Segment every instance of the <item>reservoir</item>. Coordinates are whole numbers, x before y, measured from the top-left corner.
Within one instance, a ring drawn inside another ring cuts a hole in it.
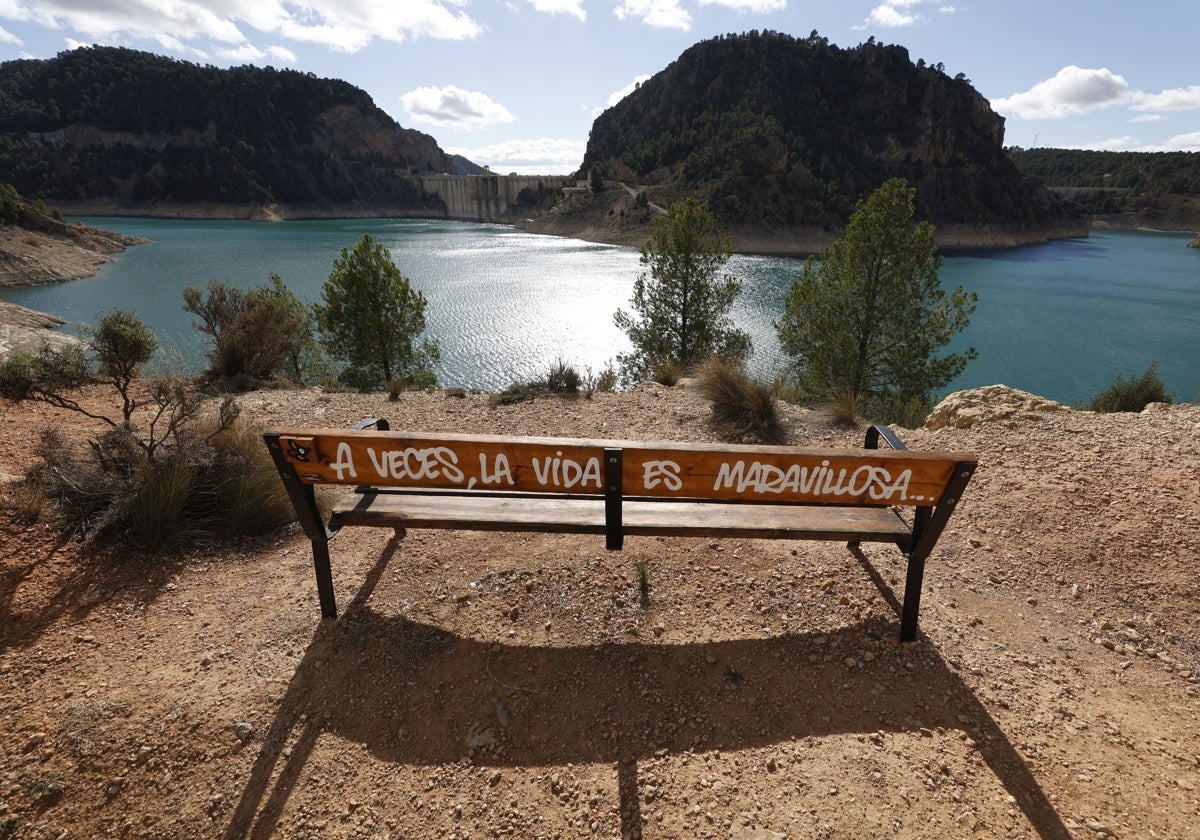
[[[633,283],[642,269],[637,249],[525,233],[510,226],[430,220],[350,220],[269,222],[88,218],[86,223],[154,240],[128,250],[92,278],[59,285],[1,290],[0,298],[76,322],[94,323],[98,313],[114,307],[136,311],[166,345],[191,362],[199,362],[206,345],[182,307],[181,288],[217,279],[242,288],[261,286],[276,272],[301,300],[316,301],[338,255],[367,234],[386,247],[402,273],[428,298],[427,335],[439,341],[443,356],[437,372],[442,385],[495,390],[543,376],[558,358],[580,370],[598,372],[629,345],[613,323],[613,312],[628,305]],[[1200,249],[1187,249],[1188,235],[1097,231],[1090,236],[1009,250],[947,255],[939,277],[946,286],[960,283],[980,296],[969,328],[955,339],[952,350],[974,345],[980,355],[946,391],[1001,383],[1067,403],[1086,402],[1120,375],[1137,377],[1156,359],[1159,373],[1179,401],[1195,401],[1200,390]],[[754,338],[753,369],[769,379],[783,370],[787,361],[779,352],[773,324],[782,312],[782,299],[804,264],[799,259],[736,255],[727,267],[744,285],[731,317]]]

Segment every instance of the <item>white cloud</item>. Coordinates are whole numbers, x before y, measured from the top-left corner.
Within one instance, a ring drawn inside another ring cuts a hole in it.
[[[1107,151],[1122,151],[1129,150],[1134,144],[1138,142],[1138,138],[1131,136],[1123,136],[1105,139],[1079,146],[1067,146],[1063,148],[1073,149]]]
[[[938,8],[938,14],[955,14],[963,10],[959,7],[949,5],[945,5]]]
[[[570,174],[579,168],[586,150],[586,143],[574,140],[549,138],[507,141],[482,147],[468,148],[464,147],[446,148],[447,153],[463,155],[477,164],[489,166],[493,172],[501,174],[509,173],[557,175]]]
[[[1006,114],[1027,119],[1056,119],[1084,114],[1128,101],[1130,97],[1129,85],[1125,79],[1107,69],[1086,69],[1071,65],[1060,70],[1053,78],[1040,82],[1027,91],[991,101],[993,109]]]
[[[586,12],[582,6],[583,0],[528,0],[536,11],[552,14],[570,14],[582,21],[586,20]]]
[[[1167,119],[1163,114],[1142,114],[1130,119],[1129,122],[1134,123],[1150,123],[1161,122]]]
[[[15,35],[2,27],[0,27],[0,43],[5,43],[15,45],[22,45],[23,41]]]
[[[786,10],[788,0],[699,0],[700,6],[713,5],[721,6],[739,12],[765,14]]]
[[[147,39],[165,45],[207,39],[241,48],[250,42],[241,28],[246,25],[261,32],[348,51],[356,51],[376,39],[399,42],[418,37],[468,40],[483,30],[461,7],[467,0],[405,0],[404,4],[365,0],[266,0],[136,0],[4,0],[0,5],[0,18],[33,21],[47,27],[77,33],[93,40],[110,38]]]
[[[923,20],[922,16],[911,10],[927,0],[882,0],[884,1],[870,12],[865,23],[854,28],[860,30],[875,26],[887,28],[898,28],[912,25]]]
[[[1176,111],[1200,109],[1200,85],[1193,85],[1186,88],[1167,89],[1157,94],[1141,93],[1135,93],[1132,106],[1134,110],[1145,111]]]
[[[651,75],[639,75],[625,87],[609,95],[605,105],[610,108],[615,105],[651,78]]]
[[[680,4],[680,0],[624,0],[613,10],[618,18],[623,21],[628,18],[637,19],[650,26],[658,28],[674,28],[689,32],[692,20],[691,16]]]
[[[433,87],[420,87],[404,94],[399,98],[409,114],[417,121],[464,131],[468,131],[499,124],[511,123],[516,119],[504,106],[494,101],[484,93],[463,90],[452,85],[441,88]]]
[[[1153,152],[1179,151],[1196,152],[1200,151],[1200,132],[1191,132],[1172,137],[1160,144],[1144,147],[1139,150]]]
[[[284,64],[293,64],[297,61],[295,54],[282,46],[269,46],[264,50],[247,43],[231,49],[217,49],[216,54],[227,60],[248,63],[275,61]]]

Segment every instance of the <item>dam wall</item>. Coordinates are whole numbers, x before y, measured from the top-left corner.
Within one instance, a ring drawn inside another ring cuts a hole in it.
[[[409,175],[410,180],[425,194],[438,196],[445,203],[447,219],[511,223],[517,215],[517,197],[523,189],[560,189],[567,186],[574,186],[574,179],[566,176],[485,175]]]

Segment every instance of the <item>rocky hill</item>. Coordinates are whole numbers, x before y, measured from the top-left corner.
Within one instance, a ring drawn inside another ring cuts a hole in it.
[[[0,184],[0,288],[70,281],[90,276],[127,247],[149,241],[142,238],[99,229],[79,223],[67,224],[61,214],[22,197],[8,185]]]
[[[1012,244],[1086,231],[1086,219],[1055,200],[1037,180],[1023,177],[1003,150],[1004,122],[965,77],[949,78],[940,67],[912,62],[905,48],[870,42],[845,50],[814,34],[805,40],[770,32],[754,32],[700,42],[594,121],[580,177],[598,166],[607,177],[648,188],[649,201],[666,205],[681,192],[705,197],[724,228],[735,234],[776,236],[785,231],[832,231],[845,224],[855,204],[888,179],[901,176],[916,188],[917,215],[934,223],[951,244],[1012,240]]]
[[[214,205],[268,208],[272,205],[441,211],[437,198],[424,195],[403,177],[415,172],[451,171],[452,161],[429,135],[402,128],[362,91],[344,82],[288,70],[245,66],[222,70],[116,47],[87,47],[65,52],[50,60],[20,60],[0,64],[0,181],[9,181],[23,193],[72,208],[104,209],[131,204],[141,207]]]

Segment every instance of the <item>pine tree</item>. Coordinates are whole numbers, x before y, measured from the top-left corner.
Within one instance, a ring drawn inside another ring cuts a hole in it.
[[[348,364],[341,376],[342,380],[358,388],[385,387],[397,379],[422,387],[437,384],[431,369],[440,357],[436,342],[418,339],[425,330],[427,301],[420,291],[414,290],[393,262],[385,248],[365,234],[351,252],[343,248],[321,293],[323,303],[313,305],[313,311],[321,336],[321,344],[330,356]]]
[[[929,401],[933,392],[960,375],[976,350],[937,355],[953,336],[967,326],[978,297],[959,286],[947,293],[937,281],[941,260],[934,243],[934,228],[927,221],[913,225],[915,191],[902,179],[892,179],[856,207],[844,237],[818,256],[810,258],[785,298],[784,315],[776,324],[782,350],[793,358],[799,387],[813,399],[849,399],[865,411],[884,411],[914,400]]]
[[[641,249],[641,264],[649,268],[635,282],[631,304],[635,315],[619,309],[614,316],[615,324],[631,338],[632,352],[617,356],[625,381],[638,381],[663,363],[675,363],[687,369],[715,354],[731,362],[747,359],[752,348],[749,335],[735,327],[728,314],[742,286],[734,276],[722,273],[733,253],[729,238],[718,231],[714,217],[707,207],[692,197],[672,206],[666,217],[657,218],[653,234]]]

